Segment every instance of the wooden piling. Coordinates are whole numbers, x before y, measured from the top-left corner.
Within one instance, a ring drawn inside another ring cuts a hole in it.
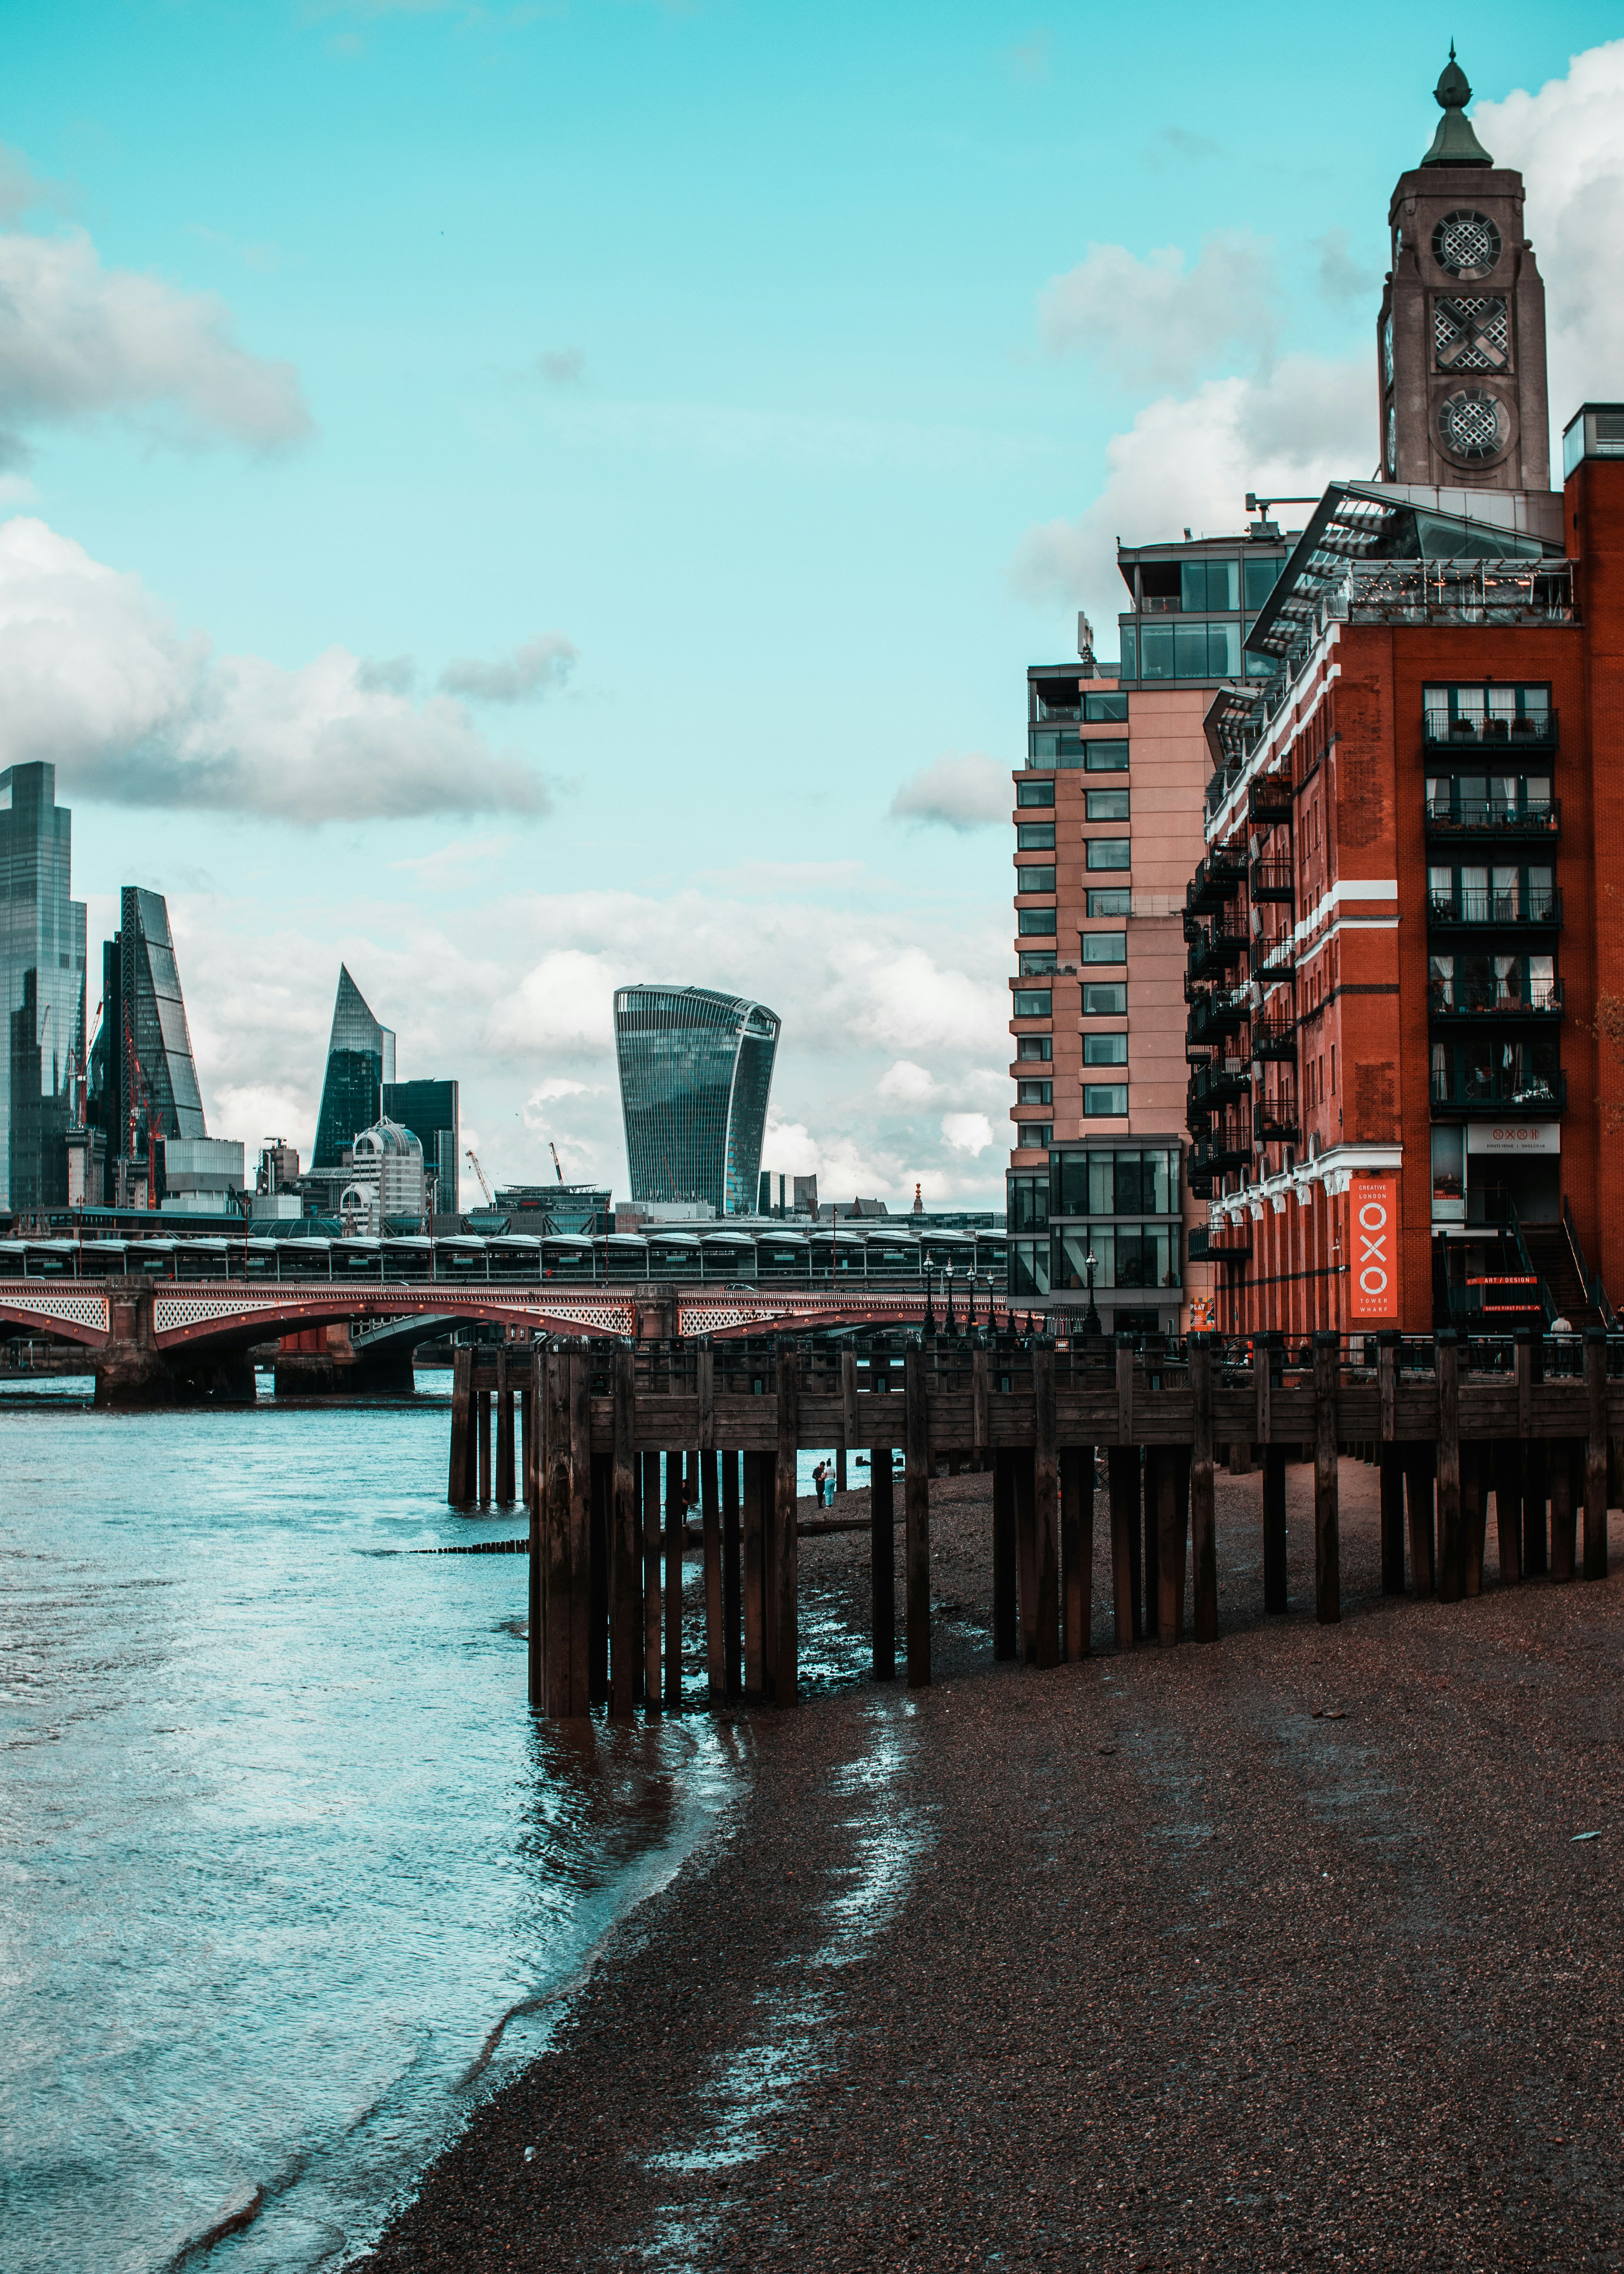
[[[1037,1525],[1033,1449],[1023,1447],[1017,1449],[1013,1471],[1017,1584],[1019,1611],[1019,1657],[1024,1664],[1034,1664],[1037,1652]]]
[[[1139,1620],[1138,1584],[1139,1544],[1138,1534],[1139,1455],[1136,1448],[1111,1446],[1107,1449],[1107,1474],[1112,1551],[1113,1614],[1116,1644],[1120,1650],[1134,1647],[1138,1638]],[[995,1467],[995,1495],[997,1471]]]
[[[668,1450],[665,1456],[665,1503],[664,1700],[667,1711],[680,1712],[682,1705],[682,1668],[683,1556],[687,1510],[684,1457],[680,1451]]]
[[[1052,1344],[1041,1344],[1033,1352],[1034,1445],[1033,1472],[1034,1507],[1035,1609],[1034,1662],[1041,1668],[1051,1668],[1060,1661],[1060,1523],[1054,1351]]]
[[[569,1679],[570,1715],[582,1718],[590,1709],[592,1583],[590,1533],[591,1502],[590,1402],[590,1364],[583,1346],[568,1352],[566,1362],[568,1439],[568,1472]]]
[[[722,1566],[725,1696],[729,1702],[738,1701],[742,1693],[741,1641],[742,1592],[740,1473],[741,1455],[730,1449],[720,1454],[723,1551]]]
[[[638,1465],[635,1445],[635,1358],[629,1348],[614,1353],[613,1381],[612,1522],[610,1704],[611,1715],[620,1720],[631,1715],[638,1689],[641,1596],[640,1570]]]
[[[545,1362],[545,1600],[547,1713],[556,1718],[572,1715],[570,1588],[570,1437],[568,1357],[563,1351],[549,1351]]]
[[[1091,1447],[1063,1450],[1059,1457],[1061,1522],[1063,1657],[1072,1663],[1089,1654],[1091,1645],[1092,1579],[1094,1544],[1094,1449]]]
[[[1434,1454],[1431,1447],[1411,1446],[1406,1452],[1405,1475],[1411,1585],[1417,1600],[1431,1598],[1435,1591],[1435,1539],[1433,1473]]]
[[[1340,1562],[1337,1455],[1338,1435],[1337,1420],[1341,1341],[1337,1332],[1320,1330],[1314,1337],[1315,1436],[1315,1550],[1316,1617],[1320,1624],[1340,1622]]]
[[[905,1541],[907,1685],[912,1689],[929,1685],[931,1679],[930,1615],[930,1565],[929,1517],[929,1442],[923,1351],[914,1345],[905,1356]]]
[[[1547,1510],[1550,1486],[1549,1466],[1545,1442],[1530,1438],[1523,1446],[1523,1495],[1522,1569],[1526,1577],[1545,1577],[1549,1569]]]
[[[1585,1333],[1584,1355],[1589,1425],[1585,1459],[1583,1576],[1587,1580],[1605,1578],[1608,1573],[1606,1351],[1605,1330],[1591,1327]]]
[[[1459,1351],[1458,1337],[1452,1329],[1442,1329],[1434,1336],[1439,1414],[1437,1463],[1438,1594],[1440,1601],[1460,1601],[1463,1593],[1462,1540]]]
[[[1261,1471],[1262,1555],[1265,1611],[1268,1614],[1284,1614],[1289,1608],[1287,1498],[1286,1487],[1287,1449],[1282,1445],[1268,1444],[1264,1447]]]
[[[1157,1448],[1154,1510],[1147,1492],[1146,1512],[1147,1529],[1154,1525],[1157,1547],[1156,1615],[1158,1640],[1162,1647],[1174,1646],[1182,1638],[1182,1606],[1179,1599],[1183,1561],[1179,1514],[1178,1471],[1173,1446]]]
[[[890,1447],[871,1450],[871,1659],[874,1680],[890,1682],[896,1671],[895,1630],[896,1627],[893,1458]],[[995,1575],[996,1567],[996,1548],[995,1544]]]
[[[838,1497],[848,1489],[848,1457],[858,1449],[857,1363],[855,1352],[848,1348],[840,1352],[841,1427],[836,1463],[836,1493]]]
[[[497,1430],[495,1495],[497,1503],[504,1507],[512,1506],[515,1497],[515,1427],[514,1388],[508,1374],[508,1353],[505,1342],[497,1351],[496,1425]]]
[[[990,1450],[989,1414],[990,1372],[989,1353],[984,1346],[979,1346],[972,1353],[972,1428],[978,1467],[985,1467]]]
[[[492,1498],[492,1392],[482,1388],[475,1392],[477,1457],[477,1497],[480,1507],[489,1507]]]
[[[1463,1594],[1470,1600],[1482,1593],[1485,1535],[1487,1490],[1487,1448],[1472,1442],[1461,1447],[1462,1481],[1461,1486],[1462,1571]]]
[[[609,1604],[612,1583],[613,1540],[613,1460],[610,1455],[594,1453],[590,1457],[590,1624],[587,1669],[588,1702],[590,1706],[606,1705],[609,1698]]]
[[[783,1708],[800,1703],[798,1671],[798,1579],[797,1464],[799,1415],[799,1359],[793,1344],[783,1340],[777,1348],[778,1436],[775,1502],[775,1533],[778,1611],[774,1675],[776,1705]]]
[[[1385,1330],[1378,1336],[1379,1439],[1381,1580],[1383,1595],[1402,1596],[1404,1592],[1403,1480],[1402,1456],[1396,1443],[1396,1396],[1400,1336],[1395,1330]]]
[[[1018,1549],[1017,1472],[1023,1457],[1020,1449],[1001,1446],[993,1450],[992,1578],[993,1653],[995,1660],[1014,1660],[1020,1653],[1018,1586]]]
[[[1216,1640],[1218,1626],[1213,1418],[1213,1347],[1211,1336],[1203,1334],[1192,1338],[1190,1372],[1192,1396],[1193,1434],[1189,1469],[1189,1495],[1194,1581],[1194,1636],[1199,1643]]]
[[[1147,1640],[1157,1639],[1162,1630],[1161,1554],[1161,1472],[1168,1448],[1147,1446],[1143,1449],[1141,1488],[1143,1551],[1143,1631]]]
[[[721,1521],[717,1452],[703,1449],[699,1455],[701,1505],[703,1531],[707,1681],[708,1694],[711,1703],[720,1703],[726,1696],[725,1652],[725,1617],[723,1598]]]
[[[1550,1576],[1554,1582],[1568,1583],[1574,1578],[1575,1567],[1577,1503],[1583,1504],[1585,1444],[1561,1442],[1553,1447],[1549,1471],[1551,1508]]]
[[[652,1711],[658,1710],[661,1701],[661,1627],[662,1623],[661,1550],[662,1523],[661,1457],[658,1451],[645,1451],[642,1457],[643,1660],[643,1702]]]
[[[547,1710],[545,1668],[546,1651],[545,1569],[548,1550],[543,1487],[545,1465],[539,1457],[540,1430],[534,1426],[534,1418],[545,1406],[545,1359],[538,1352],[534,1360],[526,1433],[526,1469],[530,1486],[527,1631],[528,1699],[532,1710]],[[467,1389],[463,1387],[463,1454],[465,1465],[467,1433]],[[460,1350],[454,1359],[454,1368],[460,1367],[463,1354]],[[454,1434],[454,1472],[457,1457]]]
[[[765,1557],[763,1456],[752,1451],[742,1456],[742,1512],[744,1667],[744,1695],[748,1700],[760,1700],[765,1694]]]
[[[1522,1445],[1516,1439],[1496,1442],[1492,1451],[1492,1473],[1496,1508],[1496,1525],[1501,1584],[1516,1584],[1522,1579]]]

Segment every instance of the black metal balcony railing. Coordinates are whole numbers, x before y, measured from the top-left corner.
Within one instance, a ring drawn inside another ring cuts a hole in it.
[[[1432,1019],[1443,1020],[1493,1015],[1541,1020],[1561,1019],[1564,1014],[1563,979],[1558,977],[1546,981],[1500,981],[1480,983],[1460,981],[1434,981],[1430,992],[1429,1010]]]
[[[1193,1177],[1207,1178],[1250,1166],[1253,1157],[1252,1148],[1239,1129],[1230,1131],[1219,1130],[1207,1137],[1197,1137],[1189,1156],[1189,1173]]]
[[[1540,930],[1560,929],[1563,920],[1561,892],[1558,888],[1538,887],[1525,891],[1462,890],[1450,895],[1429,894],[1428,906],[1429,927],[1433,930],[1477,928]]]
[[[1275,824],[1290,822],[1293,817],[1294,793],[1289,775],[1259,775],[1248,787],[1248,818],[1253,822]]]
[[[1251,1045],[1252,1058],[1264,1062],[1294,1061],[1297,1053],[1296,1019],[1272,1010],[1254,1020],[1252,1026]]]
[[[1295,1144],[1300,1141],[1300,1126],[1294,1088],[1283,1087],[1259,1100],[1253,1110],[1253,1136],[1259,1144],[1288,1143]]]
[[[1245,960],[1251,944],[1247,933],[1233,927],[1214,924],[1209,933],[1190,947],[1187,956],[1187,975],[1193,980],[1214,977]]]
[[[1558,745],[1558,715],[1554,709],[1515,714],[1453,715],[1447,711],[1427,710],[1424,712],[1424,737],[1426,743],[1448,747],[1501,750],[1554,750]]]
[[[1259,935],[1251,942],[1250,967],[1254,975],[1261,976],[1266,973],[1289,974],[1294,966],[1295,945],[1290,930]]]
[[[1192,1003],[1186,1030],[1188,1042],[1213,1041],[1238,1031],[1249,1021],[1250,1009],[1246,990],[1221,990],[1199,997]]]
[[[1560,838],[1561,801],[1552,799],[1519,804],[1501,799],[1456,796],[1449,799],[1430,799],[1425,807],[1428,841],[1435,842],[1474,835],[1488,836],[1500,842],[1517,840],[1552,841]]]
[[[1430,1096],[1434,1111],[1474,1118],[1512,1114],[1529,1118],[1545,1118],[1566,1110],[1568,1096],[1566,1074],[1559,1071],[1553,1078],[1532,1073],[1516,1079],[1506,1074],[1455,1077],[1452,1073],[1433,1072]]]
[[[1191,1111],[1209,1115],[1220,1107],[1248,1098],[1251,1089],[1251,1077],[1248,1065],[1242,1060],[1214,1059],[1194,1070],[1187,1086],[1187,1101]]]
[[[1290,902],[1294,894],[1294,879],[1292,864],[1289,859],[1265,857],[1253,862],[1251,869],[1250,891],[1252,902],[1280,901]]]

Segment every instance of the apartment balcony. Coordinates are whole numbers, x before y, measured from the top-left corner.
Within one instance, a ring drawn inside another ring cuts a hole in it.
[[[1246,867],[1244,853],[1218,847],[1201,862],[1186,888],[1186,907],[1193,912],[1216,910],[1234,898],[1245,881]]]
[[[1499,1073],[1477,1078],[1433,1073],[1430,1099],[1435,1118],[1542,1119],[1564,1112],[1568,1103],[1566,1073],[1559,1071],[1553,1077],[1530,1075],[1518,1080]]]
[[[1187,952],[1187,975],[1192,981],[1214,977],[1246,960],[1250,946],[1249,933],[1241,928],[1214,922],[1208,931],[1204,932]]]
[[[1460,981],[1433,982],[1429,1000],[1429,1019],[1434,1022],[1475,1021],[1487,1017],[1545,1022],[1561,1020],[1565,1015],[1563,979],[1559,977],[1545,981],[1477,985]]]
[[[1250,968],[1254,977],[1289,975],[1295,967],[1295,943],[1289,930],[1258,936],[1251,942]]]
[[[1424,711],[1423,741],[1430,746],[1504,755],[1508,752],[1554,752],[1558,747],[1558,713],[1553,710],[1514,715],[1453,716],[1447,711]]]
[[[1294,794],[1289,775],[1259,775],[1248,786],[1248,819],[1254,823],[1265,825],[1289,824],[1293,819]]]
[[[1560,840],[1561,829],[1560,800],[1519,805],[1496,799],[1456,797],[1451,800],[1429,800],[1425,807],[1425,828],[1428,845],[1470,843],[1500,844],[1553,844]]]
[[[1217,1059],[1196,1068],[1187,1085],[1186,1127],[1195,1135],[1206,1130],[1214,1114],[1250,1098],[1252,1076],[1243,1061]]]
[[[1297,1024],[1295,1018],[1271,1011],[1254,1020],[1252,1024],[1251,1050],[1253,1059],[1263,1062],[1295,1062],[1297,1055]]]
[[[1293,863],[1288,859],[1264,857],[1254,861],[1251,865],[1250,891],[1252,902],[1291,902],[1294,897]]]
[[[1563,922],[1562,894],[1559,888],[1524,892],[1464,891],[1450,896],[1428,895],[1428,928],[1430,932],[1513,931],[1525,934],[1561,930]]]
[[[1245,1141],[1241,1130],[1217,1131],[1209,1136],[1197,1137],[1189,1155],[1188,1171],[1193,1190],[1193,1179],[1233,1172],[1250,1166],[1254,1156],[1251,1144]]]
[[[1259,1099],[1253,1110],[1253,1136],[1258,1144],[1298,1144],[1301,1141],[1301,1129],[1294,1088],[1282,1088]]]
[[[1252,1241],[1250,1225],[1227,1224],[1221,1230],[1203,1226],[1192,1227],[1188,1233],[1188,1258],[1192,1262],[1205,1261],[1236,1265],[1244,1264],[1252,1254]]]
[[[1222,1037],[1237,1033],[1250,1022],[1250,1006],[1247,990],[1216,991],[1192,1001],[1186,1027],[1187,1041],[1215,1043]]]

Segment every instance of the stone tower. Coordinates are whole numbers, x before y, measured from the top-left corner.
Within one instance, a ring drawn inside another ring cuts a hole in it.
[[[1434,94],[1444,115],[1429,153],[1397,181],[1389,209],[1392,268],[1386,280],[1378,335],[1382,480],[1410,484],[1544,491],[1550,483],[1544,290],[1532,251],[1523,234],[1524,188],[1520,172],[1496,167],[1464,114],[1472,92],[1452,49]]]

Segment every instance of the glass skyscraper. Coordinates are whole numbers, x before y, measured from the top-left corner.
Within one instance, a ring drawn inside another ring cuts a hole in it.
[[[702,989],[641,985],[617,990],[614,1005],[619,1072],[633,1203],[709,1202],[718,1214],[749,1212],[755,1205],[767,1107],[780,1023],[777,1014],[756,1002]]]
[[[380,1118],[383,1086],[395,1081],[395,1034],[377,1022],[347,968],[342,964],[311,1168],[317,1171],[342,1167],[342,1155],[361,1131],[373,1127]]]
[[[91,1053],[89,1117],[105,1133],[106,1199],[110,1204],[128,1196],[118,1164],[148,1163],[151,1135],[194,1141],[207,1138],[206,1124],[165,898],[147,889],[126,885],[120,892],[120,930],[103,946],[101,1018]]]
[[[0,979],[6,1023],[6,1048],[0,1064],[0,1202],[14,1210],[65,1204],[67,1195],[66,1130],[77,1118],[85,1067],[86,904],[71,900],[71,816],[55,802],[55,766],[34,761],[0,772]]]
[[[458,1209],[459,1087],[455,1081],[421,1080],[385,1083],[382,1095],[383,1118],[400,1123],[417,1137],[422,1148],[425,1171],[435,1178],[438,1211],[455,1214]]]

